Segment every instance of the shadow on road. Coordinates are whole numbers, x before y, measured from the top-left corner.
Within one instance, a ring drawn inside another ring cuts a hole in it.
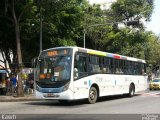
[[[131,98],[133,97],[129,97],[126,95],[111,95],[113,96],[108,96],[100,97],[97,102],[102,102],[114,100],[121,99]],[[139,96],[139,94],[135,94],[134,97]]]
[[[82,105],[86,104],[85,100],[79,100],[73,101],[69,101],[66,103],[60,103],[59,101],[55,100],[46,100],[42,101],[38,101],[34,102],[36,101],[32,102],[26,103],[23,104],[33,105],[37,106],[35,105],[42,106],[57,106],[61,107],[62,105],[62,107],[67,106],[65,107],[72,106]]]
[[[80,106],[88,104],[86,101],[87,100],[82,99],[84,100],[67,101],[69,102],[63,103],[62,103],[57,100],[50,100],[36,101],[31,102],[27,103],[23,103],[25,104],[34,105],[36,106],[37,105],[40,106],[38,105],[43,106],[57,106],[61,107],[62,105],[62,107],[67,106],[65,107],[72,106],[78,106],[79,105]],[[122,99],[130,98],[125,95],[115,95],[113,96],[107,96],[98,98],[97,103],[101,102],[105,102],[113,100]],[[138,96],[139,96],[139,94],[137,94],[133,97]]]
[[[127,114],[125,115],[121,114],[123,115],[117,114],[41,114],[39,115],[31,114],[29,115],[18,115],[17,118],[19,118],[21,120],[34,120],[32,119],[37,120],[140,120],[142,119],[142,115],[136,115],[132,114],[134,115],[129,114],[127,116]]]

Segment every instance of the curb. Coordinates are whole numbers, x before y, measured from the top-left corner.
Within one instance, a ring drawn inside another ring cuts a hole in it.
[[[11,96],[7,97],[8,96],[3,97],[5,96],[1,97],[0,95],[0,102],[13,102],[26,101],[42,101],[42,99],[35,98],[34,96],[30,97],[13,97]]]

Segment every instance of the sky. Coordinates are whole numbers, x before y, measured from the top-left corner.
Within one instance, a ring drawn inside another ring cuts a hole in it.
[[[160,33],[160,0],[154,0],[154,6],[155,6],[152,14],[151,21],[149,22],[147,26],[148,30],[154,31],[153,32],[157,35],[159,35]]]
[[[160,0],[154,0],[154,9],[151,17],[151,21],[145,24],[147,28],[147,30],[152,31],[157,35],[160,35]],[[96,3],[102,3],[107,1],[111,2],[112,1],[116,1],[114,0],[89,0],[89,1],[91,4]]]

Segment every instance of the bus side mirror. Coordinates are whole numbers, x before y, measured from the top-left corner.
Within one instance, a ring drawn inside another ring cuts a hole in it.
[[[34,58],[32,60],[32,65],[33,67],[37,65],[38,59],[38,57]]]
[[[76,61],[79,61],[79,55],[76,55]]]
[[[147,73],[144,73],[144,76],[147,76]]]

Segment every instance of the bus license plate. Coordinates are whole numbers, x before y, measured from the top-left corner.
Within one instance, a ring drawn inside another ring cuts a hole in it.
[[[47,97],[54,97],[55,95],[53,93],[49,93],[48,92]]]

